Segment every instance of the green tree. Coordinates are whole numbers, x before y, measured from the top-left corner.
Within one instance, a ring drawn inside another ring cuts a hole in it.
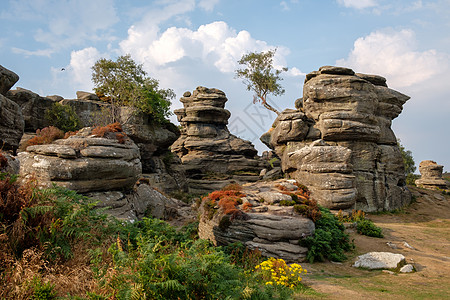
[[[142,64],[137,64],[129,54],[118,57],[116,61],[110,60],[103,58],[98,60],[92,68],[92,80],[95,85],[94,91],[110,97],[112,106],[111,113],[112,122],[117,121],[117,106],[131,106],[136,108],[145,113],[152,115],[155,121],[161,123],[170,115],[170,102],[175,96],[173,90],[169,89],[160,89],[158,80],[148,77],[148,75],[143,69]]]
[[[255,92],[254,93],[253,103],[261,102],[264,107],[278,114],[280,113],[267,102],[267,96],[271,94],[275,96],[283,95],[285,91],[279,83],[282,79],[279,75],[284,71],[288,70],[287,68],[275,69],[273,65],[273,58],[277,49],[273,49],[266,52],[253,52],[243,55],[241,59],[237,62],[241,65],[245,65],[247,68],[235,70],[236,78],[243,78],[243,83],[247,85],[247,90]]]
[[[80,119],[76,113],[70,105],[63,105],[55,101],[50,108],[45,111],[45,119],[51,123],[49,124],[60,129],[65,132],[71,131],[75,131],[81,128],[81,123]]]
[[[401,143],[400,139],[397,139],[397,144],[400,150],[402,156],[405,172],[406,179],[406,183],[411,185],[415,185],[415,181],[419,176],[414,175],[414,173],[416,169],[415,163],[413,158],[412,153],[410,150],[406,150],[404,146]]]

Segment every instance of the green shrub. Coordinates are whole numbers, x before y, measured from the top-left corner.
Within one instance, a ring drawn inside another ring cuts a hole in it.
[[[346,258],[345,251],[349,251],[355,246],[349,242],[349,236],[344,231],[345,229],[342,223],[339,222],[338,218],[333,215],[327,208],[319,207],[322,217],[315,222],[316,228],[314,234],[301,240],[301,245],[302,245],[308,248],[308,253],[306,258],[309,262],[320,261],[327,259],[334,261],[344,261]]]
[[[362,219],[358,221],[357,222],[357,232],[360,234],[365,235],[371,237],[383,238],[382,230],[381,228],[376,226],[371,220],[366,219]]]
[[[296,203],[296,201],[292,200],[281,200],[279,203],[280,206],[294,206]]]
[[[32,299],[35,300],[49,300],[56,299],[56,291],[54,290],[55,286],[49,282],[45,283],[42,283],[41,278],[37,277],[34,277],[31,283],[33,291]]]
[[[46,110],[45,115],[45,119],[50,122],[50,125],[58,128],[64,131],[64,132],[75,131],[81,128],[81,122],[78,116],[75,112],[70,105],[65,105],[55,102],[50,108]]]

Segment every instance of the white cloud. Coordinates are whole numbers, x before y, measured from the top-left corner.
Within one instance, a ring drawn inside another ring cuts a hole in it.
[[[378,5],[376,0],[337,0],[337,3],[344,6],[349,8],[362,9],[372,7],[374,7]]]
[[[434,50],[416,51],[416,43],[414,31],[405,29],[400,31],[387,30],[374,32],[365,37],[359,38],[355,41],[354,46],[347,59],[338,60],[336,64],[350,67],[359,72],[378,74],[387,78],[389,85],[398,88],[410,86],[431,78],[441,73],[448,68],[449,61],[447,56]]]
[[[178,61],[184,58],[196,59],[201,61],[206,64],[214,65],[220,72],[233,72],[238,65],[237,62],[244,53],[252,51],[266,51],[276,47],[269,45],[264,41],[254,39],[246,30],[238,32],[228,26],[225,22],[220,21],[200,26],[197,30],[191,30],[187,28],[182,28],[172,27],[166,30],[155,39],[154,36],[145,38],[145,32],[138,31],[135,27],[131,28],[129,37],[126,42],[121,44],[124,52],[133,51],[133,57],[148,66],[159,67]],[[274,60],[275,67],[283,67],[287,65],[284,56],[289,55],[289,50],[283,47],[279,47]],[[298,74],[294,72],[293,75]]]
[[[14,47],[11,48],[11,49],[13,53],[20,54],[24,54],[26,57],[31,56],[44,56],[49,57],[55,52],[54,49],[41,49],[32,51]]]
[[[66,69],[71,77],[73,82],[86,89],[91,89],[92,87],[91,76],[92,72],[91,68],[95,63],[95,62],[103,56],[100,53],[97,49],[93,47],[89,47],[78,51],[72,51],[71,54],[70,64]]]
[[[286,1],[281,1],[280,4],[282,11],[289,11],[290,9],[290,8],[287,3]]]
[[[221,1],[219,0],[201,0],[198,2],[198,6],[208,12],[212,11],[216,5]]]

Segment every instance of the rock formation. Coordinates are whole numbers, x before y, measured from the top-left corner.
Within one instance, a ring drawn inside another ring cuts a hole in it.
[[[279,115],[268,132],[261,137],[262,141],[277,153],[281,159],[283,171],[293,178],[309,187],[313,196],[319,203],[333,210],[361,209],[366,211],[392,210],[410,202],[411,196],[405,185],[405,180],[403,162],[396,138],[391,128],[391,121],[401,113],[403,104],[410,98],[387,87],[384,77],[374,75],[356,74],[348,68],[326,66],[307,75],[303,90],[303,98],[296,100],[296,109],[287,109]]]
[[[419,165],[419,171],[421,174],[421,178],[415,181],[415,184],[419,187],[430,189],[437,189],[435,188],[443,189],[447,189],[447,184],[446,180],[442,176],[443,170],[443,166],[439,165],[435,162],[430,160],[424,160]]]
[[[10,88],[18,81],[19,77],[18,75],[0,65],[0,149],[16,151],[18,147],[24,131],[24,120],[20,106],[5,96]]]
[[[49,187],[53,184],[71,189],[99,201],[99,207],[108,207],[108,213],[120,219],[127,220],[136,220],[149,215],[154,217],[168,220],[176,216],[184,218],[190,218],[190,207],[177,200],[168,198],[149,185],[149,180],[142,177],[142,168],[140,158],[139,149],[131,139],[110,132],[101,137],[93,133],[92,128],[84,128],[74,135],[66,139],[59,139],[50,144],[43,145],[29,146],[26,151],[18,154],[20,162],[20,174],[22,178],[34,177],[40,186]]]
[[[295,196],[291,196],[301,189],[296,184],[295,180],[281,179],[273,182],[266,182],[248,183],[243,185],[243,190],[239,191],[240,203],[237,207],[239,213],[235,216],[225,213],[220,201],[211,202],[214,193],[225,193],[223,192],[215,192],[204,198],[199,210],[200,215],[199,230],[199,238],[211,240],[216,245],[225,245],[235,242],[239,242],[251,249],[259,249],[264,256],[280,258],[290,261],[296,261],[303,260],[307,253],[308,249],[299,245],[299,241],[304,237],[314,234],[315,226],[312,220],[297,213],[293,205]],[[284,205],[288,202],[293,202],[291,206],[281,206],[284,200]]]
[[[7,93],[7,97],[19,105],[22,111],[25,123],[25,132],[34,132],[38,129],[41,129],[50,125],[49,121],[45,117],[46,110],[51,108],[51,107],[55,101],[51,99],[46,97],[42,97],[35,93],[31,91],[18,87],[17,89],[11,90]]]
[[[231,134],[227,127],[230,112],[224,108],[227,100],[225,93],[217,89],[210,89],[203,87],[199,87],[192,93],[186,91],[180,100],[185,107],[174,111],[182,127],[180,137],[171,147],[172,151],[180,157],[187,176],[190,191],[196,193],[202,193],[219,189],[227,184],[232,180],[239,181],[256,181],[263,166],[262,161],[257,158],[257,151],[252,144]]]
[[[29,146],[25,152],[21,152],[17,155],[21,163],[20,174],[25,177],[35,175],[40,185],[49,187],[53,183],[82,193],[96,191],[131,189],[142,174],[139,150],[137,146],[129,139],[122,143],[115,138],[105,138],[92,135],[92,128],[85,128],[75,135],[65,139],[59,139],[50,144],[43,145]]]

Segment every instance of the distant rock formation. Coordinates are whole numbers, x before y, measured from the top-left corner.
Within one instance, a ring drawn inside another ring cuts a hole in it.
[[[0,65],[0,149],[16,151],[19,146],[20,141],[23,134],[25,125],[23,115],[20,106],[6,96],[9,90],[19,79],[18,75]]]
[[[231,134],[227,127],[230,112],[224,108],[227,101],[225,93],[217,89],[211,89],[203,87],[199,87],[192,93],[186,91],[180,100],[185,107],[174,111],[182,128],[180,137],[171,147],[172,151],[180,157],[188,179],[189,188],[191,192],[198,193],[220,189],[231,181],[256,181],[263,166],[262,162],[257,156],[257,151],[252,144]]]
[[[391,121],[401,113],[403,104],[410,98],[387,87],[385,78],[376,75],[356,74],[351,69],[339,67],[326,66],[306,75],[302,99],[297,99],[295,105],[297,109],[288,109],[282,112],[274,122],[271,129],[261,137],[261,141],[276,152],[281,159],[283,171],[293,178],[309,187],[313,197],[322,205],[334,210],[343,210],[360,209],[366,211],[390,210],[398,208],[410,202],[411,196],[406,187],[403,162],[396,138],[391,128]]]
[[[294,180],[279,179],[281,180],[243,184],[243,189],[239,193],[243,195],[237,208],[241,214],[235,215],[231,214],[225,214],[224,209],[220,207],[221,201],[213,202],[206,196],[199,208],[200,219],[199,224],[199,238],[211,240],[214,245],[226,245],[236,242],[240,242],[248,248],[260,250],[263,256],[279,258],[289,261],[302,261],[306,256],[308,249],[299,245],[301,239],[314,233],[315,227],[314,222],[310,219],[301,215],[295,211],[294,206],[282,206],[282,201],[295,203],[293,195],[300,190]],[[226,193],[221,190],[213,193]]]
[[[429,160],[424,160],[419,165],[419,171],[421,174],[421,178],[415,181],[415,184],[419,187],[430,189],[437,189],[435,188],[443,189],[447,189],[447,184],[446,180],[442,178],[443,169],[443,165],[438,165],[435,161]]]

